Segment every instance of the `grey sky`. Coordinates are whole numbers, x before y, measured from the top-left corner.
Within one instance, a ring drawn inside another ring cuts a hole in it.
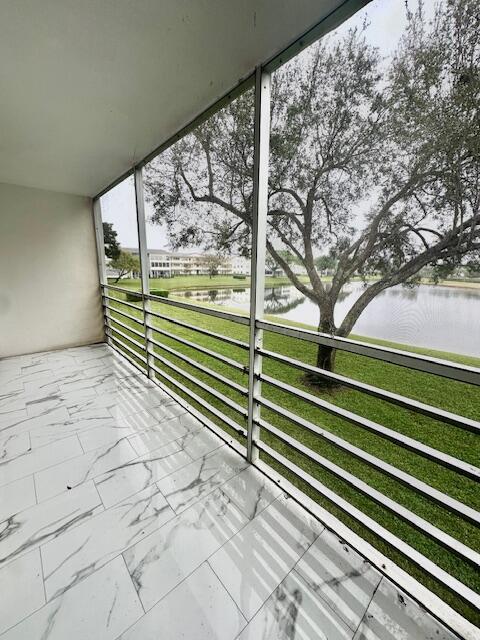
[[[370,25],[367,34],[368,41],[379,48],[386,57],[391,53],[405,27],[406,21],[405,0],[375,0],[336,30],[340,34],[355,25],[362,25],[366,17]],[[138,239],[136,225],[133,179],[128,179],[113,189],[102,198],[102,216],[104,221],[112,222],[117,233],[121,245],[126,247],[138,246]],[[164,228],[147,223],[147,244],[149,248],[168,248],[168,239]],[[433,12],[434,0],[427,0],[423,3],[429,15]],[[410,0],[409,5],[412,9],[417,5],[417,0]],[[147,218],[152,214],[151,210],[147,204],[146,212]],[[151,141],[153,146],[158,141]]]

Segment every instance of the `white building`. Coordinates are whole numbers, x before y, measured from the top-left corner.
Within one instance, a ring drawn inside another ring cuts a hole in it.
[[[149,278],[168,278],[179,275],[209,275],[210,261],[212,254],[208,254],[197,252],[188,253],[172,252],[162,249],[148,249],[149,267]],[[244,275],[246,276],[250,274],[250,261],[240,256],[225,256],[217,268],[218,275]],[[124,250],[139,256],[139,250],[134,248],[125,248]]]

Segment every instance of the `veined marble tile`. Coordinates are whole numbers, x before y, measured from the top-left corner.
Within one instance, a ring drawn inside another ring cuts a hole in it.
[[[456,636],[440,624],[415,602],[391,583],[388,579],[383,577],[361,623],[355,635],[353,640],[391,640],[395,639],[408,640],[430,639],[441,640],[458,640]]]
[[[129,546],[136,543],[171,519],[175,515],[160,492],[154,485],[132,496],[127,500],[101,513],[42,546],[42,553],[47,600],[57,597],[111,560]]]
[[[37,354],[33,354],[31,361],[32,365],[37,365],[41,364],[50,366],[53,369],[76,365],[74,358],[65,350],[59,350],[61,351],[46,352]]]
[[[91,345],[84,347],[76,347],[67,351],[73,356],[76,363],[83,366],[83,365],[90,364],[95,360],[100,360],[108,356],[113,354],[106,344],[100,344],[98,345]]]
[[[43,363],[31,363],[21,367],[21,374],[27,378],[32,375],[39,374],[41,377],[46,374],[50,374],[51,368],[47,364]]]
[[[11,393],[20,392],[24,392],[24,382],[21,373],[18,377],[14,377],[7,373],[0,374],[0,402],[3,397],[7,397]]]
[[[1,380],[5,381],[9,378],[15,378],[21,374],[22,363],[15,360],[17,359],[0,359],[0,372]]]
[[[187,508],[200,499],[208,494],[247,467],[248,463],[237,454],[224,445],[219,449],[198,459],[166,477],[158,482],[158,486],[174,510],[178,513]]]
[[[25,409],[29,404],[43,401],[58,393],[59,391],[57,384],[46,384],[39,389],[27,391],[26,390],[13,392],[13,391],[5,396],[0,396],[0,414],[21,409]]]
[[[130,392],[137,393],[142,393],[149,390],[157,390],[158,388],[156,384],[152,381],[145,375],[137,372],[135,373],[132,372],[130,376],[124,377],[118,379],[118,383],[120,387],[127,388]]]
[[[185,465],[191,463],[191,458],[182,448],[181,443],[173,442],[155,451],[129,461],[102,475],[94,480],[106,508],[141,490]]]
[[[46,605],[4,634],[1,640],[31,640],[35,639],[52,640],[114,640],[137,620],[142,616],[143,610],[121,557],[120,556],[61,596]]]
[[[369,563],[343,541],[328,530],[324,530],[314,543],[297,564],[295,569],[315,592],[325,600],[354,632],[357,628],[375,591],[382,576]]]
[[[217,549],[246,524],[247,518],[220,491],[216,491],[166,524],[160,529],[127,550],[123,554],[130,573],[144,607],[148,610],[203,562]]]
[[[157,604],[122,636],[120,640],[158,640],[159,636],[163,640],[177,640],[181,638],[199,640],[234,640],[247,622],[207,563],[204,563],[161,601]]]
[[[138,375],[138,371],[127,363],[121,361],[110,354],[106,354],[101,358],[85,362],[83,370],[87,376],[92,376],[109,372],[112,372],[116,378],[121,378],[133,375]]]
[[[27,418],[27,413],[25,409],[21,409],[10,412],[4,413],[0,413],[0,431],[26,418]]]
[[[27,402],[26,405],[26,410],[29,416],[35,416],[46,415],[49,411],[53,411],[59,408],[69,408],[69,406],[77,401],[97,396],[95,389],[88,388],[77,391],[73,391],[64,393],[57,392],[45,397]]]
[[[205,428],[202,423],[189,413],[184,413],[179,415],[157,423],[155,427],[146,430],[139,434],[130,437],[129,441],[140,456],[158,448],[168,443]]]
[[[113,444],[82,455],[77,456],[74,463],[67,461],[48,468],[36,474],[35,479],[38,501],[40,502],[62,492],[77,486],[86,481],[122,465],[136,457],[135,452],[127,440],[121,440]],[[56,444],[59,445],[66,440],[61,440]]]
[[[93,417],[112,417],[109,408],[114,406],[114,403],[108,395],[104,396],[89,393],[82,396],[85,390],[77,392],[70,392],[63,395],[62,400],[63,405],[66,406],[72,420],[80,420]]]
[[[70,492],[62,494],[41,504],[37,504],[10,517],[0,524],[0,565],[56,537],[102,510],[103,506],[93,483],[89,482]]]
[[[122,425],[117,421],[110,417],[108,422],[104,424],[100,424],[94,428],[81,430],[78,434],[79,439],[85,452],[88,452],[100,447],[112,444],[135,433],[135,430],[128,426]]]
[[[29,399],[29,397],[36,398],[37,396],[44,397],[47,395],[50,395],[59,391],[59,383],[54,379],[52,378],[44,379],[40,381],[26,382],[24,386],[25,392],[25,400]]]
[[[25,409],[25,396],[24,392],[23,388],[9,391],[2,391],[0,394],[0,415],[3,414],[18,410]]]
[[[266,476],[250,465],[240,473],[222,485],[221,489],[242,511],[250,520],[256,516],[271,503],[282,493],[280,488],[268,479]]]
[[[15,514],[31,506],[36,504],[36,498],[33,477],[32,475],[20,479],[0,487],[0,523]]]
[[[323,527],[291,500],[282,495],[265,509],[210,558],[210,564],[235,601],[246,618],[250,620],[292,569],[299,559],[316,539]]]
[[[69,414],[65,407],[60,407],[37,416],[25,416],[12,423],[7,426],[2,427],[1,431],[2,435],[18,434],[25,433],[39,429],[43,429],[60,426],[64,425],[69,419]]]
[[[114,418],[129,416],[147,409],[149,410],[161,406],[165,406],[172,407],[172,411],[177,411],[177,413],[172,415],[178,415],[179,411],[176,404],[170,397],[158,390],[154,389],[142,392],[132,393],[126,388],[121,388],[101,395],[107,395],[112,401],[109,409]],[[160,421],[157,416],[153,415]],[[183,407],[181,412],[184,412]]]
[[[285,578],[272,594],[239,636],[238,640],[312,640],[351,640],[353,631],[329,608],[325,601],[311,590],[298,574],[293,573]]]
[[[109,414],[104,417],[94,417],[82,419],[75,419],[69,418],[62,422],[53,423],[43,427],[32,430],[30,432],[32,447],[42,446],[46,444],[53,443],[62,438],[73,435],[79,435],[86,431],[107,426],[115,427],[115,421]],[[99,442],[97,448],[101,446],[103,442]],[[90,448],[96,448],[95,446]],[[121,437],[120,435],[117,440]]]
[[[117,423],[122,426],[127,426],[131,428],[132,432],[140,432],[153,426],[158,424],[158,420],[150,413],[146,409],[135,413],[128,416],[120,417],[116,418]]]
[[[59,384],[59,389],[61,393],[81,390],[87,388],[95,388],[98,393],[98,388],[104,386],[106,382],[114,381],[114,375],[110,372],[105,373],[105,374],[74,380]]]
[[[27,432],[19,434],[13,434],[3,433],[0,429],[0,463],[12,459],[29,451],[30,447],[30,438]]]
[[[199,430],[192,432],[186,434],[179,439],[182,449],[194,460],[205,456],[224,446],[224,441],[206,427],[204,427]],[[160,424],[158,428],[162,428]]]
[[[66,367],[64,368],[53,371],[51,370],[47,373],[32,374],[24,377],[24,388],[26,392],[40,390],[55,385],[59,386],[67,383],[71,383],[78,381],[85,380],[84,372],[80,370],[74,370],[70,367]]]
[[[148,395],[152,397],[152,402],[155,397],[162,400],[161,404],[152,405],[147,409],[159,423],[173,418],[179,416],[187,414],[186,410],[179,404],[163,392],[159,390],[160,395],[158,396],[155,391]],[[141,394],[142,398],[148,394]]]
[[[40,553],[38,548],[13,561],[0,569],[0,634],[16,624],[45,604],[45,598]]]
[[[69,437],[58,441],[54,447],[48,446],[38,448],[12,459],[0,463],[0,486],[14,481],[15,480],[48,468],[63,461],[71,467],[75,466],[69,460],[84,453],[83,452],[77,437]]]

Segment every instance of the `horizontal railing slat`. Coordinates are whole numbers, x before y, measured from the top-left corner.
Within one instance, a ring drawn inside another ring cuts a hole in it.
[[[480,386],[480,369],[461,364],[386,347],[365,343],[360,341],[323,334],[314,331],[281,325],[265,320],[257,321],[258,328],[264,330],[318,344],[322,344],[337,349],[369,357],[412,369]]]
[[[147,324],[148,328],[164,336],[176,341],[213,358],[226,364],[240,371],[244,372],[245,368],[242,364],[217,352],[213,351],[172,333],[153,325]]]
[[[180,375],[206,391],[213,396],[246,418],[247,415],[247,410],[235,402],[231,399],[197,378],[174,364],[174,363],[155,352],[149,352],[152,356],[173,370]]]
[[[424,444],[416,440],[361,416],[323,400],[298,388],[278,380],[270,376],[262,374],[259,378],[264,382],[304,400],[324,411],[374,433],[391,441],[400,446],[440,464],[461,474],[476,480],[480,480],[480,469],[472,465]]]
[[[211,369],[201,364],[189,357],[176,350],[161,343],[154,339],[150,338],[148,343],[154,345],[159,348],[164,350],[202,372],[214,378],[232,389],[245,396],[248,396],[248,389],[245,387],[239,384]]]
[[[141,332],[133,328],[114,317],[110,314],[106,314],[111,323],[112,322],[135,334],[137,336],[143,339],[144,339],[144,334]]]
[[[159,375],[187,395],[194,401],[198,403],[208,411],[214,415],[231,428],[241,435],[246,438],[246,430],[243,428],[231,418],[196,394],[191,389],[187,387],[158,367],[154,364],[150,364],[151,368]]]
[[[256,444],[258,448],[312,487],[321,495],[338,507],[345,513],[352,517],[385,542],[411,560],[418,566],[459,596],[466,602],[471,604],[475,607],[480,608],[480,596],[466,585],[444,570],[414,548],[396,536],[372,518],[330,489],[303,469],[286,458],[261,440],[257,440]]]
[[[248,350],[249,344],[245,342],[199,327],[157,312],[150,309],[147,313],[150,315],[168,322],[193,331],[219,340],[239,348]]]
[[[143,315],[143,307],[137,306],[135,304],[116,298],[103,294],[103,297],[111,302],[114,302],[135,310],[141,312]]]
[[[108,309],[107,319],[108,318],[114,319],[113,318],[110,313],[113,313],[121,315],[121,316],[133,321],[137,324],[143,326],[144,326],[144,322],[138,318],[137,318],[126,313],[114,307],[111,307],[104,304],[105,313],[106,313]]]
[[[480,513],[470,507],[446,494],[434,488],[417,478],[359,448],[329,431],[318,426],[279,405],[264,398],[259,398],[259,404],[317,435],[321,438],[369,465],[397,480],[416,492],[421,494],[454,513],[476,525],[480,525]],[[257,422],[259,426],[269,425],[261,418]]]
[[[248,326],[250,322],[248,317],[228,312],[193,304],[183,302],[159,296],[155,296],[150,294],[144,294],[145,299],[161,303],[166,305],[175,307],[226,320],[239,324]]]
[[[110,333],[109,333],[109,329],[107,329],[107,334],[109,334],[109,338],[114,341],[129,353],[139,360],[146,364],[147,364],[147,362],[146,358],[142,355],[138,353],[133,349]]]
[[[286,356],[262,348],[257,350],[262,356],[273,359],[285,364],[302,370],[309,373],[313,373],[342,385],[391,403],[440,421],[476,433],[480,433],[480,422],[446,411],[380,388],[354,380],[343,375],[327,371]]]
[[[120,330],[112,326],[111,326],[107,329],[111,332],[114,332],[119,335],[124,339],[135,346],[139,349],[144,352],[145,350],[145,344],[139,343],[137,341]]]
[[[437,527],[379,491],[357,477],[311,449],[286,433],[263,420],[263,428],[277,437],[319,465],[392,513],[410,524],[419,531],[426,535],[474,566],[480,568],[480,554],[451,536]]]

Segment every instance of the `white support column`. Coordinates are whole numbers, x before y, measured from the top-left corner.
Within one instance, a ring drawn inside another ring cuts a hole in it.
[[[256,321],[263,317],[264,301],[265,269],[266,235],[268,200],[268,174],[269,152],[270,116],[270,74],[264,73],[260,67],[256,69],[255,90],[254,158],[252,230],[250,313],[249,358],[249,380],[247,440],[247,457],[250,462],[254,462],[258,457],[258,450],[254,444],[259,436],[259,428],[255,421],[260,418],[260,407],[256,400],[261,392],[261,383],[259,379],[262,366],[262,359],[256,350],[262,346],[263,331],[257,328]]]
[[[102,285],[108,284],[106,273],[105,250],[102,218],[101,209],[101,203],[99,197],[93,201],[93,214],[96,242],[97,260],[99,279],[99,284]],[[109,318],[109,307],[108,300],[102,298],[104,313],[104,326],[108,327],[110,323]],[[110,340],[107,334],[105,333],[107,344]],[[104,291],[101,285],[100,288],[101,296]]]
[[[144,197],[143,176],[142,167],[136,167],[134,173],[137,220],[141,274],[141,282],[142,296],[148,295],[150,290],[149,287],[149,274],[150,268],[147,248]],[[151,366],[153,359],[148,353],[149,342],[152,332],[147,326],[151,319],[149,313],[150,301],[143,297],[143,305],[145,328],[145,347],[147,362],[147,373],[149,378],[155,378],[155,373]]]

